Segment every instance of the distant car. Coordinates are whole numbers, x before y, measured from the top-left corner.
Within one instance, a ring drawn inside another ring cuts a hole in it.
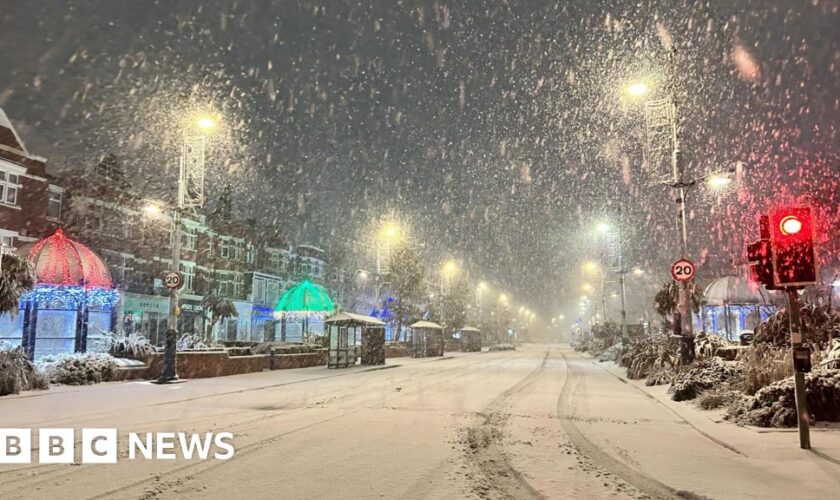
[[[739,338],[741,345],[750,345],[754,338],[754,331],[750,330],[745,330],[740,333]]]

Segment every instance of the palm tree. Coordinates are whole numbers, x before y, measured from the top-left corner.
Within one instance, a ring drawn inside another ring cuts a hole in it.
[[[212,294],[208,294],[202,300],[202,304],[204,312],[205,322],[205,340],[208,345],[211,341],[213,328],[220,320],[233,317],[238,317],[238,313],[234,304],[230,299],[222,298]]]
[[[20,297],[34,286],[35,282],[35,275],[31,264],[28,259],[11,254],[2,254],[0,262],[0,314],[8,313],[12,315],[16,314],[19,309],[19,303]]]

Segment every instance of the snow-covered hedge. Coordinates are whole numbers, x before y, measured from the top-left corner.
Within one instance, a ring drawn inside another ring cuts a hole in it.
[[[45,356],[38,361],[37,366],[47,377],[52,383],[70,385],[85,385],[114,380],[116,375],[117,366],[113,358],[109,355],[101,353],[77,353],[52,356]]]
[[[8,345],[0,345],[0,396],[11,394],[17,394],[23,391],[37,389],[47,389],[49,385],[47,378],[41,373],[36,368],[29,360],[23,348],[19,347],[12,347]]]

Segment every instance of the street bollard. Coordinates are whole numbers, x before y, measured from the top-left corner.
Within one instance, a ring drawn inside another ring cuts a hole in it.
[[[270,348],[269,353],[269,370],[275,370],[276,368],[276,349],[274,348]]]
[[[163,372],[157,380],[160,384],[177,381],[178,380],[177,369],[177,330],[171,329],[166,331],[164,354],[164,363]]]

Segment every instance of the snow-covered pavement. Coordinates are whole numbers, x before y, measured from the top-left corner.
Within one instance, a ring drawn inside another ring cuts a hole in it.
[[[385,370],[307,368],[200,380],[162,387],[144,383],[117,383],[81,388],[59,388],[0,399],[0,427],[119,427],[120,433],[160,431],[231,431],[237,455],[230,461],[130,461],[123,455],[117,465],[0,465],[0,497],[5,498],[521,498],[833,498],[840,489],[840,430],[815,430],[812,451],[799,450],[794,432],[760,432],[714,421],[715,415],[666,400],[661,388],[649,388],[624,380],[617,367],[598,363],[564,347],[532,345],[511,353],[449,354],[444,359],[389,359]]]

